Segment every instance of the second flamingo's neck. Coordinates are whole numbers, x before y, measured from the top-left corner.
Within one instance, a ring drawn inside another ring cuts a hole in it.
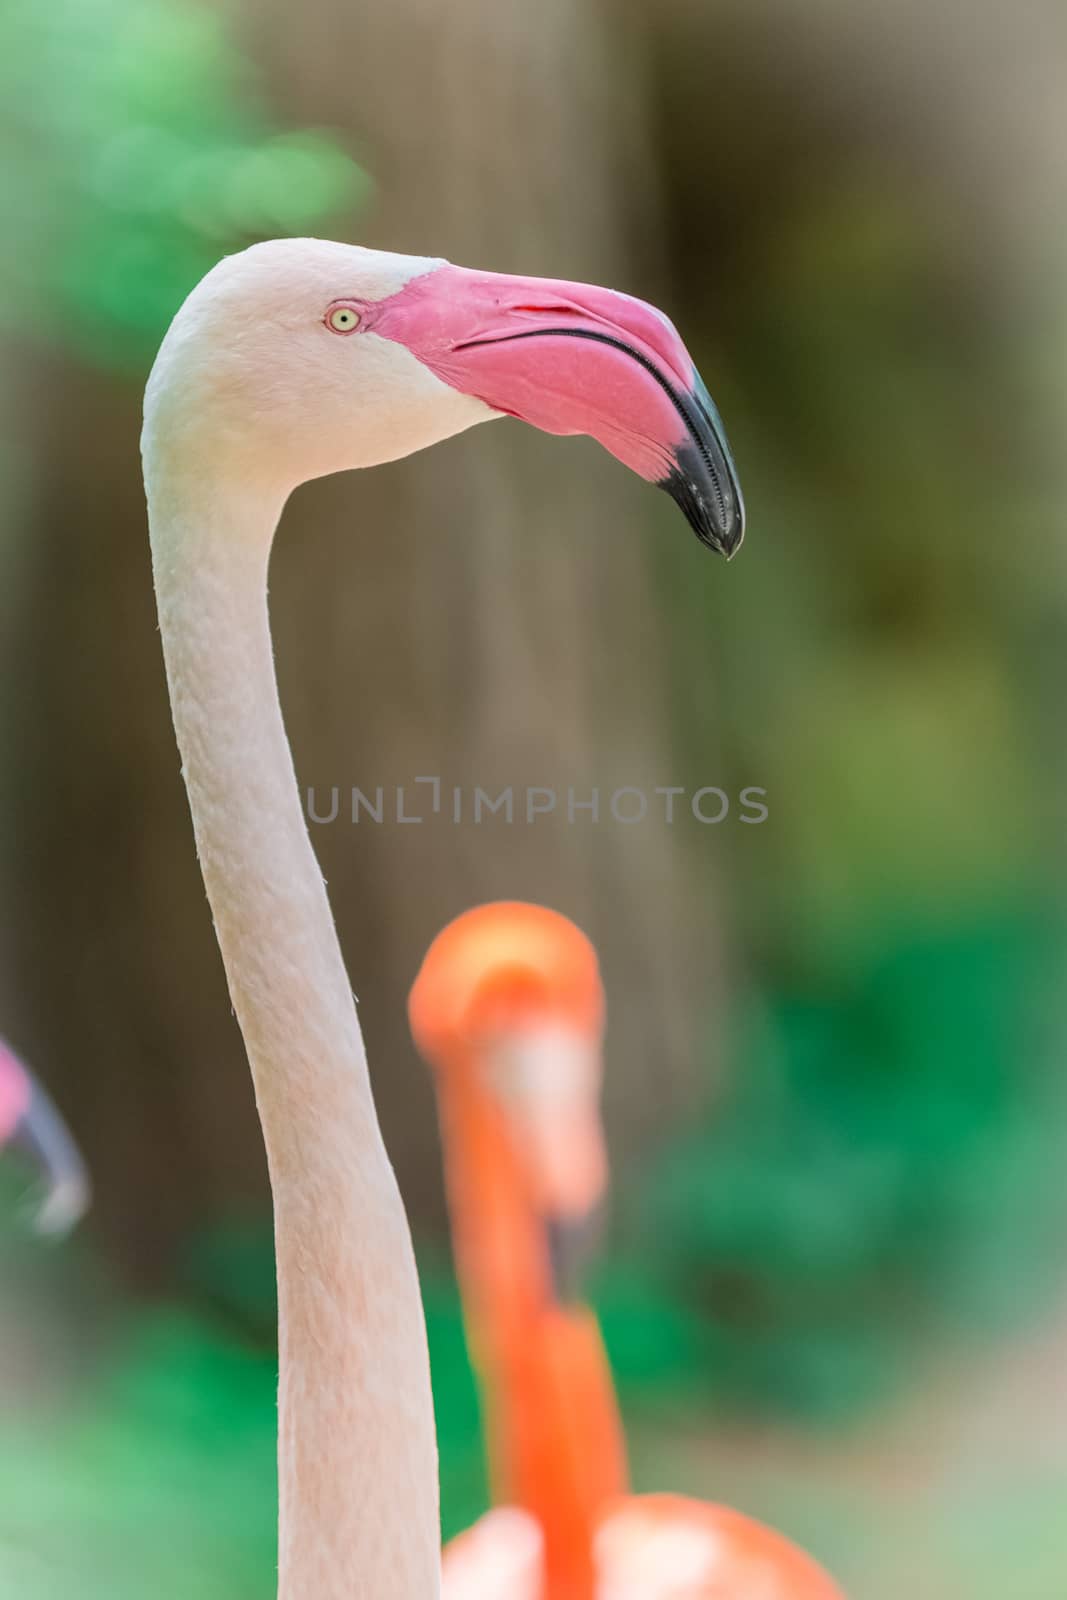
[[[282,499],[155,473],[150,448],[146,455],[155,583],[174,719],[202,869],[235,1009],[247,1047],[267,1152],[275,1208],[280,1340],[279,1447],[280,1503],[279,1600],[431,1600],[439,1586],[436,1450],[423,1317],[406,1218],[378,1129],[358,1022],[323,883],[305,827],[276,689],[266,603],[267,555]]]
[[[459,1069],[442,1088],[441,1109],[448,1191],[456,1258],[469,1340],[483,1393],[494,1501],[519,1506],[536,1518],[544,1538],[547,1600],[593,1600],[593,1533],[605,1505],[627,1491],[626,1463],[616,1399],[596,1318],[587,1306],[562,1304],[555,1298],[545,1221],[530,1201],[503,1112],[477,1084],[477,1072]]]

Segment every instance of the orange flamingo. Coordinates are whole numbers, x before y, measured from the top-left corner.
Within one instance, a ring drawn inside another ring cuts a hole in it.
[[[841,1600],[838,1588],[809,1557],[777,1533],[732,1510],[672,1495],[631,1496],[615,1392],[595,1316],[574,1294],[576,1262],[606,1188],[607,1168],[599,1111],[604,1005],[596,955],[587,938],[568,919],[538,906],[504,902],[473,909],[449,925],[432,944],[411,993],[409,1009],[415,1042],[435,1069],[457,1264],[471,1348],[485,1397],[493,1498],[498,1507],[445,1550],[445,1600],[723,1600]]]

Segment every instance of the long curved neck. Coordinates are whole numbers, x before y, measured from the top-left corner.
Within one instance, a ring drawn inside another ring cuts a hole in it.
[[[146,472],[156,591],[172,708],[201,864],[232,997],[250,1061],[274,1198],[280,1341],[279,1452],[280,1505],[279,1600],[429,1600],[439,1589],[437,1459],[424,1323],[408,1225],[377,1123],[360,1029],[321,875],[305,827],[275,682],[267,609],[267,562],[283,494],[240,492],[224,484],[169,482]]]
[[[440,1096],[450,1214],[466,1324],[484,1398],[494,1501],[520,1505],[539,1521],[545,1541],[546,1592],[555,1600],[592,1600],[594,1589],[593,1534],[606,1504],[628,1491],[625,1451],[615,1391],[596,1319],[589,1307],[561,1305],[553,1296],[544,1223],[529,1200],[503,1116],[479,1087],[478,1063],[470,1062],[447,1074]]]

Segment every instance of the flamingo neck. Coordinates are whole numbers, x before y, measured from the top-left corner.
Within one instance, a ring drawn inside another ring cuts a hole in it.
[[[469,1341],[479,1378],[487,1424],[493,1498],[499,1504],[518,1505],[536,1518],[544,1536],[545,1592],[553,1600],[591,1600],[594,1592],[593,1535],[605,1506],[628,1490],[625,1452],[616,1397],[596,1318],[589,1307],[562,1305],[553,1297],[545,1224],[531,1202],[503,1113],[478,1086],[477,1062],[469,1062],[447,1074],[440,1095],[452,1232]]]
[[[279,1600],[429,1600],[440,1592],[436,1446],[423,1315],[408,1225],[378,1127],[358,1020],[322,878],[307,834],[276,688],[267,609],[267,563],[284,496],[146,472],[156,592],[173,714],[201,865],[233,1003],[247,1048],[273,1191],[279,1301]]]

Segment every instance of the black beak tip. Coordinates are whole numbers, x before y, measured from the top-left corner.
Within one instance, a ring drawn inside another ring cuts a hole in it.
[[[659,484],[678,505],[700,542],[707,548],[730,560],[740,548],[745,535],[745,517],[743,501],[735,484],[710,483],[706,474],[696,472],[683,455]]]
[[[743,543],[745,531],[743,516],[738,522],[734,531],[730,534],[728,542],[724,543],[723,554],[727,560],[732,560],[737,553]]]
[[[668,473],[660,482],[683,512],[701,543],[730,561],[742,544],[745,531],[745,508],[739,480],[722,419],[699,375],[694,373],[693,386],[680,405],[687,424],[688,437],[673,449]]]
[[[710,539],[710,546],[730,562],[743,544],[745,530],[744,508],[739,506],[735,514],[718,527]]]
[[[597,1206],[585,1215],[565,1218],[545,1217],[545,1223],[550,1281],[553,1298],[559,1305],[574,1305],[581,1300],[585,1277],[600,1240],[604,1221],[601,1207]]]

